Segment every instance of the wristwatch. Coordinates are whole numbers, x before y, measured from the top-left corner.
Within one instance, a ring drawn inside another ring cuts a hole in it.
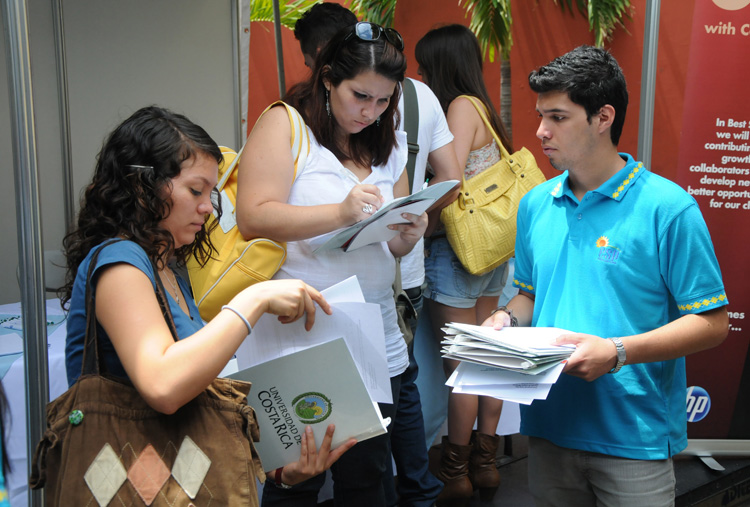
[[[618,372],[626,362],[626,351],[620,338],[616,337],[614,338],[608,338],[616,345],[617,357],[617,361],[615,367],[608,372],[611,374]]]
[[[490,316],[494,315],[497,311],[502,311],[508,314],[510,318],[510,326],[513,327],[518,327],[518,319],[513,315],[513,311],[505,306],[499,306],[490,313]]]

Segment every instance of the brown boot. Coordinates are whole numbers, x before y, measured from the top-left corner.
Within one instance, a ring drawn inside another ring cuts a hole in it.
[[[489,435],[477,432],[472,434],[473,444],[469,462],[469,468],[468,475],[473,488],[479,490],[481,501],[491,501],[495,494],[501,481],[496,462],[496,456],[500,438],[498,435]]]
[[[468,474],[469,459],[472,449],[472,445],[458,445],[450,443],[445,435],[442,440],[440,467],[435,475],[445,486],[435,502],[438,507],[456,507],[466,505],[472,496],[473,490]]]

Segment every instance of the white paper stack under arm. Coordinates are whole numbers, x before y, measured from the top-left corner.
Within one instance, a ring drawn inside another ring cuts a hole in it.
[[[552,368],[571,355],[575,347],[554,345],[555,338],[571,332],[557,328],[525,327],[512,327],[496,330],[490,327],[448,322],[444,330],[448,336],[442,343],[442,353],[444,357],[490,366],[528,375],[536,375]]]

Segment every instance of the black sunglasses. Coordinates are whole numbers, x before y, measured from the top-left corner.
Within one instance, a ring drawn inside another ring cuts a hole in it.
[[[354,36],[363,41],[373,42],[379,39],[381,33],[385,35],[386,40],[400,51],[404,51],[404,42],[402,36],[394,28],[384,28],[374,23],[363,21],[356,24],[351,32],[344,38],[343,43],[349,40]]]

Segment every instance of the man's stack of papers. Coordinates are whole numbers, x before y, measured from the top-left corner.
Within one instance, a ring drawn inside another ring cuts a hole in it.
[[[526,374],[468,362],[461,362],[446,383],[456,393],[490,396],[495,398],[527,405],[531,404],[536,399],[542,400],[546,398],[552,386],[557,380],[564,366],[562,362],[540,374],[531,376]]]
[[[442,351],[443,357],[485,365],[528,375],[537,375],[556,366],[569,357],[576,348],[572,345],[555,345],[554,341],[559,336],[571,332],[557,328],[529,327],[510,327],[497,330],[490,327],[448,322],[444,330],[448,336],[442,343]]]
[[[442,356],[462,361],[446,383],[456,393],[489,396],[528,405],[535,399],[544,400],[564,368],[565,360],[576,350],[574,345],[554,345],[555,341],[559,336],[572,333],[564,329],[539,327],[510,327],[498,330],[488,327],[449,322],[444,330],[448,336],[443,342]]]

